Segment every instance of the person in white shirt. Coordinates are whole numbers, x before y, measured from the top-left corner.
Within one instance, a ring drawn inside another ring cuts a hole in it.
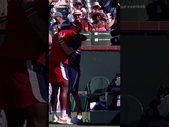
[[[75,10],[77,10],[81,11],[82,15],[81,13],[81,18],[85,18],[85,17],[87,13],[86,9],[84,8],[82,2],[79,0],[77,0],[75,3],[72,11],[71,14],[73,14]]]

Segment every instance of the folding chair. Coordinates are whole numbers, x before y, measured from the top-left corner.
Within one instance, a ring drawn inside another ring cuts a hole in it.
[[[120,115],[120,119],[121,127],[138,127],[139,123],[140,125],[142,115],[143,113],[143,108],[141,102],[136,98],[130,95],[121,95],[121,104],[120,111],[121,111]]]
[[[98,102],[100,101],[100,97],[103,96],[105,96],[105,92],[107,92],[108,85],[111,83],[109,81],[106,77],[102,76],[97,76],[95,77],[91,80],[89,84],[87,84],[87,101],[88,109],[89,111],[89,106],[90,102]]]

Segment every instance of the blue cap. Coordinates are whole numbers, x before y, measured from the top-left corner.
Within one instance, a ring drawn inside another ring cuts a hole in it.
[[[55,17],[60,16],[58,17],[63,17],[62,13],[58,12],[56,12],[54,16]]]
[[[110,3],[110,1],[106,1],[108,2],[104,2],[104,7],[107,7]]]

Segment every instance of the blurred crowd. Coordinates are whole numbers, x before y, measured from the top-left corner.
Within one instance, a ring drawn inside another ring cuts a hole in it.
[[[49,1],[49,2],[52,7],[50,13],[50,25],[49,30],[58,32],[60,29],[61,24],[65,21],[76,22],[81,22],[82,24],[82,31],[91,31],[89,32],[98,31],[114,31],[116,28],[116,30],[120,28],[120,18],[119,14],[120,8],[120,4],[119,0],[113,0],[113,2],[110,0],[103,0],[99,1],[95,0],[82,0],[84,1],[78,0],[52,0],[54,1]],[[115,34],[115,31],[114,33],[111,34]]]

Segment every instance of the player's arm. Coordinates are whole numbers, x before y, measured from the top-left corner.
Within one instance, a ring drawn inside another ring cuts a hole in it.
[[[109,24],[108,23],[109,27],[113,26],[113,25],[115,22],[115,16]]]
[[[63,39],[65,36],[65,34],[63,34],[62,36],[61,31],[58,36],[58,38],[63,49],[66,53],[68,55],[72,53],[76,50],[81,46],[81,42],[77,37],[73,37],[72,41],[71,42],[70,46],[69,46],[65,43]]]
[[[108,32],[110,28],[108,24],[105,22],[105,27]]]
[[[89,31],[88,27],[89,29],[88,24],[88,23],[85,22],[85,31]]]
[[[46,43],[47,41],[48,43],[48,23],[43,20],[38,14],[35,8],[34,9],[35,3],[36,0],[20,0],[20,2],[22,6],[25,11],[25,13],[31,24],[36,32],[42,40],[42,41]]]
[[[81,46],[81,43],[79,39],[77,38],[73,38],[72,42],[71,43],[69,47],[64,41],[60,43],[62,44],[61,45],[63,49],[66,53],[68,55],[70,55],[71,54]]]
[[[63,49],[66,53],[68,55],[74,52],[75,50],[71,47],[69,47],[64,41],[60,43]]]

